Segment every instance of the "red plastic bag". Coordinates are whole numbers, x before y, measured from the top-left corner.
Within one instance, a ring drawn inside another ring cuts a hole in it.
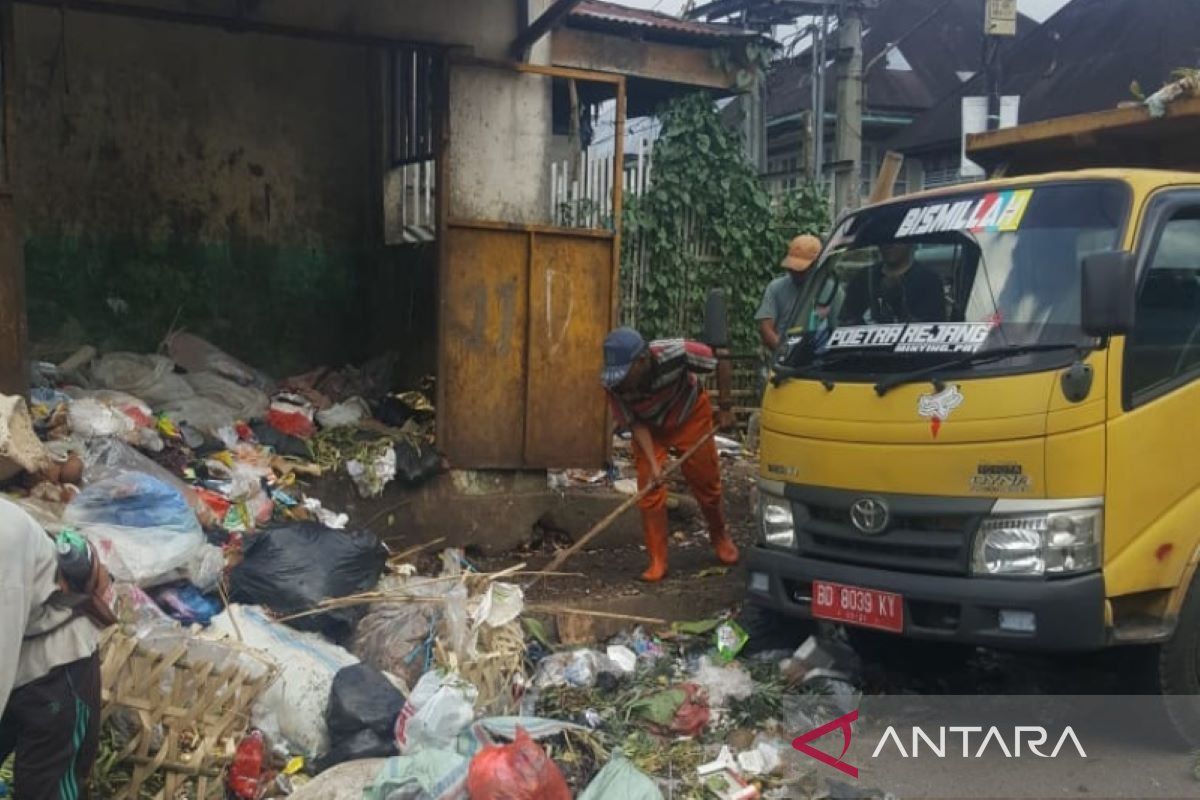
[[[267,416],[267,421],[270,426],[280,432],[301,439],[311,438],[316,432],[314,420],[314,408],[302,397],[289,394],[282,394],[275,397],[270,405]]]
[[[571,800],[571,793],[561,772],[539,744],[532,739],[523,728],[518,727],[513,744],[487,747],[474,756],[470,764],[467,785],[470,800]]]

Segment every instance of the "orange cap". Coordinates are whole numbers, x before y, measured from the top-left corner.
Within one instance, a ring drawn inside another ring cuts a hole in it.
[[[800,272],[806,271],[819,256],[822,246],[821,240],[817,236],[807,235],[801,235],[793,238],[789,245],[787,254],[780,265],[789,270]]]

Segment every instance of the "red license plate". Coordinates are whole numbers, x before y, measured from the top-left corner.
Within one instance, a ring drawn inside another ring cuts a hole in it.
[[[903,597],[898,594],[820,581],[812,581],[812,614],[817,618],[847,623],[858,626],[879,629],[898,633],[903,631]]]

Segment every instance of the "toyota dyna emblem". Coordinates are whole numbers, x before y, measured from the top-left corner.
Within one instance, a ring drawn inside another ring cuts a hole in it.
[[[879,534],[885,530],[889,521],[889,511],[887,506],[882,500],[868,497],[855,501],[850,508],[850,520],[854,527],[863,534],[870,535]]]

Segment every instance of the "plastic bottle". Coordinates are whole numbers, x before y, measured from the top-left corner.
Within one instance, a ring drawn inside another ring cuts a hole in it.
[[[58,534],[56,541],[59,568],[67,583],[73,590],[82,592],[86,586],[93,569],[91,550],[86,540],[72,529],[65,529]]]
[[[256,729],[243,738],[237,747],[229,775],[228,786],[234,796],[243,800],[253,800],[257,797],[262,774],[265,752],[264,736]]]

